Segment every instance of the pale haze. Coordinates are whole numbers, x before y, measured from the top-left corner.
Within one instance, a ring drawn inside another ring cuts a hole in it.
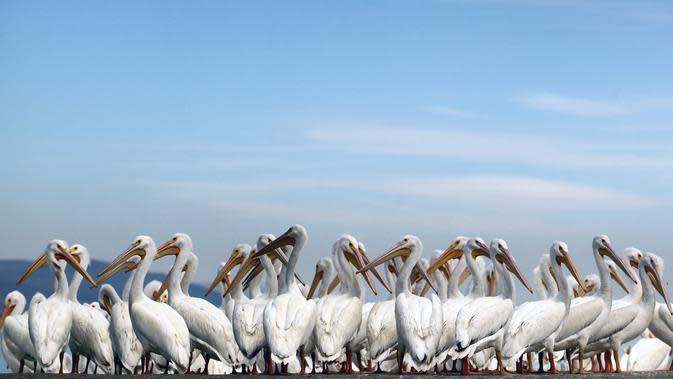
[[[608,234],[618,252],[631,245],[672,260],[673,190],[673,6],[672,2],[572,1],[444,1],[235,2],[185,1],[46,2],[4,1],[0,4],[0,149],[2,184],[0,188],[0,258],[34,258],[53,237],[86,245],[94,258],[109,260],[125,249],[136,235],[148,234],[159,244],[178,231],[190,234],[200,259],[198,282],[208,282],[238,242],[254,243],[260,233],[282,234],[292,223],[304,224],[310,235],[299,266],[303,275],[310,276],[319,257],[330,253],[331,243],[344,232],[363,241],[370,255],[376,256],[407,233],[420,236],[427,257],[459,235],[503,238],[527,275],[554,240],[566,240],[582,276],[595,271],[590,242],[595,234]],[[165,271],[169,260],[155,267]]]

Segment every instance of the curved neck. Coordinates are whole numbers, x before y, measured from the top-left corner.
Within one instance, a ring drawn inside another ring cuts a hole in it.
[[[481,268],[472,255],[469,247],[465,246],[463,256],[465,259],[466,264],[471,274],[473,283],[471,291],[471,296],[475,297],[479,297],[484,296],[485,286],[485,279]]]
[[[566,307],[566,312],[569,312],[569,307],[571,300],[569,285],[567,277],[564,275],[560,265],[556,263],[556,259],[551,259],[551,268],[553,271],[556,278],[558,278],[558,282],[556,286],[552,286],[549,288],[557,288],[553,291],[557,292],[552,297],[557,300],[564,303]],[[551,276],[547,267],[543,267],[543,275],[544,275],[545,270],[550,278]],[[552,298],[551,294],[549,297]]]
[[[494,258],[493,262],[494,266],[494,272],[496,283],[502,283],[502,295],[505,297],[510,299],[514,302],[516,302],[516,292],[513,279],[510,273],[504,266],[504,265],[498,262]]]
[[[168,301],[171,306],[173,305],[174,301],[178,298],[185,296],[181,285],[183,269],[187,261],[187,256],[183,253],[179,253],[176,257],[175,261],[171,269],[168,274]]]
[[[189,296],[189,289],[192,282],[195,274],[198,268],[198,258],[191,252],[187,264],[187,268],[182,277],[181,284],[181,289],[183,293],[187,296]]]
[[[441,302],[446,302],[448,295],[448,289],[447,287],[448,283],[444,273],[439,270],[435,270],[433,273],[433,276],[437,285],[438,296]]]
[[[136,273],[136,270],[134,270],[130,272],[126,282],[123,288],[121,299],[124,301],[128,301],[132,286],[133,282],[133,279]]]
[[[639,283],[635,283],[631,280],[627,278],[627,283],[629,292],[624,297],[624,299],[630,301],[634,303],[640,302],[644,294],[643,291],[644,284]],[[635,274],[641,277],[640,281],[643,281],[642,276],[640,272],[640,264],[637,269],[632,267],[630,264],[626,267]]]
[[[294,275],[296,266],[299,258],[299,254],[307,238],[303,235],[299,235],[295,240],[295,244],[293,247],[288,260],[288,264],[285,268],[285,288],[283,288],[284,292],[287,292],[290,286],[296,286],[296,280]]]
[[[250,282],[249,289],[250,298],[255,299],[253,298],[258,298],[262,296],[261,284],[263,277],[262,275],[258,275]]]
[[[145,255],[139,263],[133,278],[131,290],[129,297],[129,303],[132,304],[144,300],[149,300],[143,290],[145,278],[150,268],[155,255],[156,255],[156,247],[152,245],[145,250]]]
[[[83,279],[83,277],[79,272],[75,270],[73,274],[71,282],[70,281],[68,296],[69,300],[77,302],[78,301],[77,297],[79,288]],[[87,270],[90,263],[90,259],[87,253],[82,254],[80,264],[84,270]]]
[[[550,266],[546,266],[542,265],[541,268],[541,272],[542,280],[545,284],[547,289],[547,298],[556,297],[559,293],[559,286],[562,285],[566,287],[566,292],[569,296],[567,285],[567,278],[563,277],[561,284],[557,283],[552,276],[549,271]],[[555,275],[559,275],[558,274],[555,270]],[[552,266],[555,263],[551,263]]]
[[[386,278],[392,290],[391,295],[390,293],[389,300],[395,299],[396,295],[396,277],[394,273],[389,270],[386,270]]]
[[[650,279],[645,270],[645,265],[642,263],[639,266],[639,278],[641,289],[641,293],[640,304],[647,306],[654,306],[655,300],[654,288],[652,283],[651,283]],[[640,261],[644,262],[644,259]]]
[[[413,269],[420,258],[422,251],[416,246],[412,246],[410,255],[403,264],[399,274],[397,278],[396,285],[396,296],[403,293],[410,293],[410,277]]]
[[[467,266],[465,257],[464,256],[459,259],[457,264],[453,270],[448,281],[448,289],[447,298],[459,298],[464,295],[460,292],[460,276]]]
[[[339,247],[335,247],[333,254],[334,259],[333,259],[338,276],[344,289],[343,293],[348,293],[355,297],[362,298],[363,292],[360,284],[357,279],[355,269],[346,258],[344,253]],[[324,283],[328,281],[323,281]]]
[[[277,296],[278,292],[278,280],[277,275],[275,269],[271,260],[268,256],[264,255],[259,258],[260,262],[264,269],[266,275],[267,291],[266,297],[271,298]]]
[[[329,264],[325,267],[323,274],[323,278],[317,291],[316,297],[320,298],[326,295],[330,285],[334,270],[333,265]]]
[[[607,265],[597,249],[594,249],[594,256],[597,267],[599,273],[600,283],[600,288],[597,295],[604,299],[607,302],[611,304],[612,300],[611,279]]]

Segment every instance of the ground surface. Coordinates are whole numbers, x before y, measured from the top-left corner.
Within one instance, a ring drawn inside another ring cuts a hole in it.
[[[647,378],[669,378],[673,377],[673,372],[660,371],[658,372],[643,372],[628,374],[611,374],[593,373],[584,376],[599,379],[607,379],[636,378],[644,377]],[[308,375],[303,377],[306,378],[352,379],[354,376],[362,378],[377,379],[399,379],[400,375],[382,374],[364,374],[351,376],[347,375],[333,374],[327,375]],[[276,375],[272,376],[252,375],[226,375],[234,379],[276,379],[301,378],[300,376],[294,375],[288,376]],[[207,378],[210,376],[192,375],[172,375],[168,376],[160,375],[141,375],[141,379],[186,379]],[[7,379],[46,378],[55,376],[55,374],[50,375],[42,374],[0,374],[0,378]],[[448,375],[404,375],[405,378],[424,379],[446,377],[459,377],[459,374],[450,374]],[[512,374],[511,377],[522,377],[534,379],[538,379],[543,378],[548,379],[553,376],[547,375],[539,375],[535,374],[523,375]],[[560,374],[554,378],[572,379],[581,377],[576,375]],[[497,375],[475,375],[469,377],[474,379],[483,378],[497,378]],[[106,378],[124,379],[128,379],[128,376],[114,375],[107,375]],[[77,375],[63,374],[58,377],[85,377],[85,375]],[[92,377],[101,377],[97,375]]]

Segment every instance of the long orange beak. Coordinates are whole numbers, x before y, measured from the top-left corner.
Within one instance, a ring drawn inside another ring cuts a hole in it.
[[[316,265],[316,270],[308,293],[307,295],[307,299],[311,299],[313,296],[318,286],[318,285],[323,278],[324,274],[324,271],[317,266]]]
[[[158,248],[154,260],[157,260],[165,256],[172,255],[176,256],[180,253],[180,249],[173,244],[178,240],[174,237],[163,244]]]
[[[12,304],[4,308],[2,313],[0,316],[0,328],[1,330],[4,325],[4,322],[6,318],[10,315],[15,308],[16,306],[16,304]]]
[[[606,254],[623,272],[627,274],[634,283],[639,283],[635,275],[632,271],[628,269],[626,264],[621,257],[617,254],[608,242],[606,248],[600,248],[598,252],[605,256]]]
[[[557,256],[557,264],[563,263],[566,266],[581,288],[584,293],[590,292],[584,285],[584,281],[579,274],[568,252],[562,250],[562,256]],[[551,271],[553,276],[553,271]],[[543,281],[544,286],[546,286]]]
[[[66,250],[59,246],[58,251],[55,255],[55,258],[59,260],[65,260],[69,264],[88,281],[95,287],[97,287],[96,282],[84,268],[79,264],[79,259]],[[35,260],[17,282],[17,286],[20,284],[26,279],[41,268],[47,266],[48,262],[46,253],[43,253],[35,259]]]
[[[508,250],[504,248],[500,248],[497,254],[496,253],[496,258],[500,263],[504,264],[507,269],[516,276],[519,280],[530,293],[534,293],[531,288],[518,266],[516,262]]]
[[[133,256],[139,256],[142,260],[146,253],[144,249],[139,247],[138,240],[129,246],[126,250],[117,257],[97,275],[100,277],[108,278],[112,276],[108,275],[104,275],[111,271],[119,272],[119,266],[121,266]]]
[[[650,280],[657,291],[663,298],[670,313],[673,315],[673,311],[669,297],[666,288],[664,287],[660,272],[657,266],[653,266],[649,264],[645,268],[645,272],[646,272]]]

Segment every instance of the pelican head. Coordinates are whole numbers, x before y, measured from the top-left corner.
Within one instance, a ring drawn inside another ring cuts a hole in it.
[[[2,312],[0,316],[0,330],[4,326],[4,322],[7,317],[11,315],[17,315],[23,313],[26,304],[26,300],[23,294],[18,291],[12,291],[7,294],[5,298],[4,305]]]
[[[673,309],[672,309],[668,294],[661,276],[663,274],[664,266],[663,259],[657,255],[647,252],[643,257],[640,264],[644,265],[644,270],[649,280],[657,291],[662,297],[670,313],[673,315]]]
[[[21,283],[36,271],[45,266],[54,272],[60,272],[64,270],[66,266],[61,262],[63,261],[69,264],[95,287],[96,283],[86,270],[80,263],[79,255],[74,255],[70,253],[66,242],[61,240],[54,240],[50,241],[42,254],[36,258],[19,280],[16,285]]]
[[[630,266],[636,269],[638,268],[639,263],[643,256],[643,253],[638,249],[634,247],[626,247],[623,252],[622,255],[627,262]]]
[[[428,274],[432,274],[436,270],[445,265],[451,260],[460,258],[463,254],[463,250],[469,239],[463,236],[457,236],[452,242],[444,251],[444,252],[437,257],[428,269]]]
[[[178,256],[182,251],[192,251],[192,241],[188,234],[182,233],[175,233],[172,237],[158,248],[154,260],[161,258],[168,255],[174,255]]]
[[[610,276],[626,293],[630,293],[627,285],[619,273],[617,266],[614,262],[615,261],[608,260],[610,261],[606,261],[606,265],[607,265]]]
[[[155,244],[152,238],[148,236],[140,235],[135,238],[133,243],[131,243],[129,247],[117,257],[98,274],[99,278],[99,282],[103,282],[102,278],[109,279],[112,275],[108,274],[111,272],[117,273],[121,270],[119,266],[125,266],[125,263],[130,260],[132,256],[137,256],[142,260],[150,250],[154,254],[156,254],[156,249]]]
[[[616,263],[619,268],[625,273],[629,276],[629,278],[635,283],[639,283],[635,275],[632,271],[627,268],[627,266],[621,258],[615,251],[612,246],[610,239],[605,235],[599,235],[593,238],[592,246],[593,250],[598,253],[602,258],[606,256]]]
[[[554,261],[558,266],[565,265],[569,271],[572,276],[578,284],[582,291],[587,292],[587,290],[584,286],[584,283],[575,266],[570,255],[568,247],[566,243],[562,241],[557,241],[552,244],[550,251],[550,261]]]
[[[519,268],[514,258],[509,251],[507,244],[503,239],[496,238],[492,240],[489,248],[490,256],[493,261],[501,264],[509,271],[516,276],[519,280],[529,292],[534,293],[523,274]]]
[[[324,280],[326,275],[330,275],[333,271],[333,263],[331,257],[323,257],[316,262],[314,278],[311,283],[309,291],[307,295],[307,299],[312,298],[314,293],[317,288],[319,283]]]
[[[249,257],[253,257],[253,249],[250,245],[243,243],[236,245],[232,251],[228,260],[220,269],[211,283],[204,295],[208,295],[220,282],[226,281],[230,271],[239,265],[247,264]],[[242,268],[236,276],[237,280],[234,281],[237,285],[242,279],[242,274],[244,266]],[[233,280],[231,285],[229,285],[223,296],[226,296],[234,285],[235,285]]]

